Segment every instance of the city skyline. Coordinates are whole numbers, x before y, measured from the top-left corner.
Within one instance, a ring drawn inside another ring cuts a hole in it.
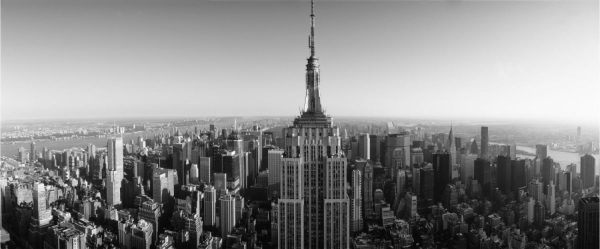
[[[306,1],[277,2],[180,1],[170,6],[154,2],[138,6],[133,2],[80,2],[60,1],[52,4],[33,1],[6,1],[3,7],[2,120],[25,119],[106,117],[111,118],[173,116],[184,117],[209,116],[289,116],[301,108],[303,81],[299,71],[306,48]],[[598,107],[592,93],[597,92],[597,22],[597,3],[592,1],[562,3],[542,2],[390,2],[373,3],[324,1],[319,6],[318,53],[323,61],[322,94],[327,112],[338,117],[350,116],[467,119],[495,119],[572,120],[597,124]],[[179,103],[175,109],[164,103]],[[42,13],[36,6],[48,7]],[[244,97],[248,103],[235,103]],[[578,102],[567,100],[577,95]]]
[[[502,35],[488,26],[497,15],[484,15],[470,2],[427,3],[425,10],[445,18],[458,8],[464,12],[440,27],[424,13],[404,9],[406,19],[423,18],[419,44],[409,36],[386,34],[389,27],[367,17],[382,20],[402,12],[387,8],[362,16],[366,8],[330,2],[329,12],[314,0],[282,2],[176,2],[176,8],[151,2],[78,2],[63,0],[49,12],[27,1],[40,20],[60,12],[61,23],[75,18],[82,24],[60,23],[61,32],[43,29],[57,20],[36,23],[42,33],[22,27],[22,35],[36,35],[39,39],[23,39],[22,55],[9,48],[9,58],[20,60],[45,50],[52,65],[39,60],[8,67],[34,70],[30,75],[8,69],[11,94],[16,82],[30,82],[38,87],[18,86],[24,93],[1,99],[21,115],[44,113],[55,121],[35,122],[2,122],[0,171],[0,249],[35,248],[214,249],[326,248],[330,249],[415,248],[598,248],[600,175],[598,129],[583,124],[593,119],[592,86],[571,83],[568,78],[581,71],[580,79],[594,80],[595,73],[586,74],[586,67],[566,61],[540,60],[539,54],[559,41],[537,44],[548,30],[535,25],[524,27],[505,26]],[[301,3],[305,10],[307,42],[302,55],[307,63],[288,70],[304,71],[304,77],[286,74],[296,23],[288,7]],[[535,81],[530,86],[520,81],[500,82],[485,71],[490,59],[518,58],[520,63],[540,62],[541,66],[502,72],[507,80],[519,76],[518,71]],[[196,24],[195,14],[209,21],[199,37],[202,48],[184,47],[193,43],[177,35]],[[421,76],[425,79],[446,81],[429,86],[416,83],[396,85],[380,80],[391,76],[378,70],[398,75]],[[385,51],[402,65],[403,48],[414,46],[423,49],[434,46],[434,51],[412,51],[414,72],[377,55]],[[352,115],[376,115],[381,112],[400,112],[404,119],[359,118],[333,119],[349,109]],[[156,31],[157,39],[119,50],[123,54],[111,55],[126,38],[139,38]],[[489,79],[492,86],[446,78],[448,73],[468,78],[477,75]],[[88,65],[104,70],[93,85],[76,81],[92,71]],[[299,106],[295,118],[267,116],[292,104]],[[59,84],[36,84],[35,79],[53,80],[35,72],[46,70],[65,81]],[[291,82],[304,78],[302,90],[289,84],[271,84],[279,76]],[[411,120],[412,115],[448,116],[446,121]],[[91,20],[103,20],[102,25],[116,25],[97,32],[85,24]],[[81,115],[70,106],[76,106],[95,119],[72,121],[68,117]],[[155,84],[171,73],[188,82]],[[112,31],[116,41],[83,41]],[[275,26],[290,34],[279,41],[270,40]],[[228,108],[249,117],[259,110],[267,117],[251,118],[231,117]],[[525,111],[529,124],[491,120],[516,118]],[[151,22],[132,23],[121,23],[135,15],[151,17]],[[331,22],[356,13],[360,14],[332,30]],[[88,32],[85,37],[69,38],[77,24]],[[462,121],[460,113],[476,112],[479,121]],[[215,113],[219,118],[193,119],[194,112]],[[99,121],[103,114],[122,115],[126,120]],[[473,42],[466,39],[484,30],[491,35]],[[360,50],[352,49],[353,36],[365,40]],[[570,36],[557,43],[578,43],[584,38]],[[56,45],[75,49],[57,57]],[[275,14],[282,22],[257,25]],[[364,70],[338,71],[353,62]],[[321,77],[322,70],[329,66],[333,68],[333,77]],[[155,118],[162,112],[187,119]],[[551,8],[536,7],[533,12],[555,13]],[[266,4],[274,3],[278,12],[265,11]],[[465,24],[473,16],[489,20]],[[536,35],[516,35],[531,27]],[[541,118],[556,118],[564,122],[539,122]],[[37,42],[45,43],[29,52],[27,46]],[[487,46],[508,45],[491,53]],[[452,25],[465,28],[464,33],[453,32]],[[134,119],[144,114],[154,115],[154,119]],[[507,6],[518,12],[521,1]],[[174,19],[190,26],[171,26]],[[561,46],[548,59],[565,52]],[[116,9],[114,19],[102,15]],[[137,52],[153,53],[150,57],[138,57]],[[95,44],[103,51],[85,50]],[[319,17],[331,15],[322,25]],[[242,29],[256,25],[264,30]],[[407,47],[395,41],[404,37]],[[80,62],[66,61],[80,55]],[[205,54],[195,61],[197,50]],[[391,3],[375,2],[381,8]],[[237,84],[221,84],[238,79]],[[292,97],[302,92],[304,99]],[[118,67],[121,74],[110,74]],[[551,70],[554,65],[565,70]]]

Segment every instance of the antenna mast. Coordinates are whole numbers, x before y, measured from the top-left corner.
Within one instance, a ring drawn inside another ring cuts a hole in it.
[[[309,45],[311,52],[311,57],[314,57],[315,55],[314,36],[315,17],[314,10],[314,0],[311,0],[311,12],[310,16],[311,20],[311,27],[309,39]]]

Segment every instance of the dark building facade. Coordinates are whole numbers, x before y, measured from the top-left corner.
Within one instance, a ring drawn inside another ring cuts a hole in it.
[[[578,212],[578,248],[599,248],[599,197],[589,197],[580,199],[579,203]]]
[[[433,163],[432,161],[435,181],[434,186],[434,201],[437,202],[442,201],[442,196],[446,187],[446,185],[450,183],[452,175],[450,161],[450,154],[438,152],[433,154]]]

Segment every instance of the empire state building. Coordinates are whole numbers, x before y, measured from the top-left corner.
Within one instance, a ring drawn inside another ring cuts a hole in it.
[[[338,127],[333,126],[331,117],[326,115],[322,109],[319,92],[320,74],[319,64],[315,52],[315,22],[314,1],[311,1],[311,11],[310,18],[311,22],[309,40],[310,56],[307,60],[306,71],[306,93],[304,107],[301,115],[295,118],[292,126],[283,129],[284,141],[284,152],[280,177],[280,198],[277,205],[278,248],[349,248],[349,199],[346,192],[346,174],[347,160],[342,152],[341,139]]]

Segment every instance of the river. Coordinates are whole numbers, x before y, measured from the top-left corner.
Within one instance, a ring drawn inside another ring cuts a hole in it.
[[[562,169],[566,169],[566,166],[572,163],[577,165],[577,172],[579,172],[580,161],[581,155],[578,153],[559,151],[555,151],[548,148],[548,156],[552,158],[555,162],[559,163]],[[523,151],[534,154],[536,153],[536,149],[532,147],[524,146],[517,146],[517,151]],[[596,164],[595,166],[596,174],[600,174],[600,159],[599,155],[593,155],[595,159]],[[518,157],[523,158],[533,158],[532,156],[517,154]]]

